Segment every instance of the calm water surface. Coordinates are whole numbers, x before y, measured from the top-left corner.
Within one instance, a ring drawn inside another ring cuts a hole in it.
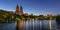
[[[21,29],[22,30],[60,30],[60,28],[56,28],[58,27],[55,20],[37,20],[33,21],[35,20],[32,20],[28,21],[23,21],[21,22],[20,20],[19,25],[19,30]],[[0,24],[0,30],[16,30],[16,23],[7,23],[9,24],[4,23],[2,24]]]

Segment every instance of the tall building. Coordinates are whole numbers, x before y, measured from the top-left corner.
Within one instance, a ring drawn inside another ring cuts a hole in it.
[[[20,8],[20,15],[23,15],[23,9],[21,5]]]
[[[14,13],[18,14],[19,12],[19,6],[17,4],[16,8],[16,12]]]
[[[16,8],[16,12],[15,13],[19,15],[23,15],[23,9],[21,5],[19,10],[19,6],[17,4]]]

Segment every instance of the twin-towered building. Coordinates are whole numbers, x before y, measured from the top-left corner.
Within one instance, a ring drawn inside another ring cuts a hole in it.
[[[30,16],[32,15],[30,14],[24,13],[23,10],[22,6],[20,4],[20,8],[17,4],[15,13],[19,15]]]
[[[20,8],[17,4],[16,8],[16,12],[15,13],[19,15],[23,15],[23,9],[21,5],[20,4]]]
[[[24,14],[22,6],[20,4],[20,8],[17,4],[15,13],[19,15],[21,15],[30,16],[31,14],[30,15],[26,13]],[[48,15],[47,13],[47,16],[51,16],[53,15],[49,13]]]

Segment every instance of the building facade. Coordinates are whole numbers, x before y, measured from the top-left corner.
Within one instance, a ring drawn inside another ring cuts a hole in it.
[[[19,6],[17,4],[15,13],[19,15],[23,15],[23,9],[21,5],[19,9]]]

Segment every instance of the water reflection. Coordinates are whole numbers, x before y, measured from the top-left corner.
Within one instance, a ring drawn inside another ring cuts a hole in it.
[[[28,19],[26,22],[26,30],[28,30]]]
[[[49,20],[49,24],[50,30],[52,30],[52,23],[51,25],[52,20]]]
[[[21,19],[19,22],[19,26],[20,28],[18,29],[23,30],[23,21]]]
[[[19,29],[20,30],[60,30],[60,28],[56,28],[58,27],[55,20],[32,20],[28,21],[19,21],[18,25]],[[18,24],[14,23],[7,23],[9,24],[3,23],[5,24],[0,24],[0,30],[16,30],[16,25]]]
[[[0,30],[16,30],[16,24],[14,23],[10,23],[6,24],[8,23],[2,23],[4,24],[0,24]]]
[[[57,29],[57,25],[55,20],[37,20],[33,21],[35,20],[31,20],[29,21],[25,21],[23,22],[24,26],[23,24],[23,30],[56,30]]]

